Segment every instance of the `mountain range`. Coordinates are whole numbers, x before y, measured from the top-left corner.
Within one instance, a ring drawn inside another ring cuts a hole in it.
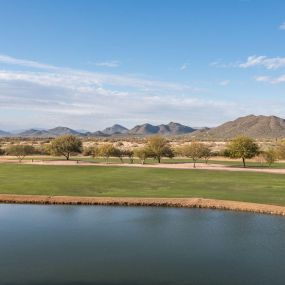
[[[264,116],[262,115],[258,116],[252,115],[248,115],[250,116],[241,117],[233,121],[227,122],[217,127],[196,131],[191,135],[197,139],[204,139],[211,140],[220,139],[224,140],[226,139],[230,139],[238,135],[245,135],[253,138],[260,139],[268,139],[281,138],[285,137],[285,120],[281,118],[274,116]]]
[[[119,135],[135,135],[139,136],[159,134],[164,135],[175,135],[188,134],[196,130],[190,127],[182,125],[178,123],[171,122],[166,125],[162,124],[157,126],[149,124],[138,125],[131,129],[130,130],[123,126],[118,124],[116,124],[101,131],[91,132],[82,132],[65,127],[58,127],[51,129],[46,130],[42,129],[31,129],[27,130],[17,133],[11,133],[0,131],[0,136],[5,137],[5,136],[24,137],[34,137],[41,138],[56,137],[61,135],[70,134],[80,136],[92,136],[105,137]]]
[[[275,116],[262,116],[248,115],[250,116],[241,117],[236,120],[227,122],[219,126],[212,128],[205,128],[199,129],[172,122],[168,124],[154,125],[148,123],[140,125],[138,125],[131,129],[127,129],[126,127],[116,124],[101,131],[92,132],[75,130],[65,127],[58,127],[46,130],[44,129],[31,129],[15,134],[0,130],[0,136],[5,137],[13,136],[16,137],[33,137],[42,138],[55,137],[66,134],[89,137],[96,136],[100,137],[119,136],[145,136],[158,134],[163,135],[169,135],[173,136],[178,135],[188,135],[196,139],[216,140],[220,139],[222,140],[229,139],[241,134],[260,139],[268,139],[285,137],[285,120]]]

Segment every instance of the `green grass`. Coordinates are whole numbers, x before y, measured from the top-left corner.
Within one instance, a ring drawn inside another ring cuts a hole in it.
[[[0,164],[0,194],[28,194],[51,195],[93,196],[124,197],[197,197],[263,203],[281,205],[285,205],[285,175],[277,174],[238,172],[213,171],[201,170],[186,170],[142,168],[107,167],[93,166],[49,166],[10,164]]]
[[[252,168],[266,168],[285,169],[285,163],[279,162],[273,163],[270,167],[265,163],[261,164],[261,163],[250,160],[246,161],[247,167]],[[216,160],[213,158],[208,161],[209,164],[217,164],[224,165],[232,167],[243,167],[242,161],[232,160]],[[30,156],[23,159],[25,160],[29,160],[52,161],[63,161],[67,160],[63,157],[47,156]],[[79,156],[78,157],[74,156],[69,160],[76,160],[94,163],[105,163],[105,158],[98,158]],[[167,158],[163,158],[161,163],[171,164],[180,163],[193,163],[192,159],[188,158],[175,158],[171,159]],[[117,158],[110,157],[109,162],[110,164],[114,163],[116,164],[122,162]],[[156,164],[157,162],[152,159],[147,159],[145,164]],[[123,163],[130,163],[129,158],[123,158]],[[133,163],[140,163],[140,161],[135,158]],[[8,159],[12,160],[18,160],[14,157]],[[200,162],[204,163],[206,161],[202,160]]]

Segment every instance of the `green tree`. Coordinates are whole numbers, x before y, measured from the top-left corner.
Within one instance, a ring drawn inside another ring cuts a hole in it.
[[[82,149],[82,142],[78,137],[71,135],[62,135],[52,141],[48,148],[50,154],[55,155],[63,156],[68,160],[69,160],[71,155],[81,153]]]
[[[0,155],[4,155],[5,154],[5,150],[0,146]]]
[[[183,146],[182,147],[180,151],[182,156],[184,156],[188,157],[192,159],[194,163],[193,167],[196,168],[196,163],[198,159],[202,158],[205,150],[203,144],[198,142],[191,142],[191,144]]]
[[[123,158],[125,154],[124,151],[119,148],[118,148],[114,146],[113,153],[110,155],[118,158],[119,158],[120,162],[123,163]]]
[[[122,150],[124,156],[128,157],[131,164],[134,162],[134,151],[131,149],[126,149]]]
[[[134,149],[134,153],[135,157],[137,157],[140,161],[142,165],[145,164],[146,159],[150,157],[150,153],[148,148],[146,147],[139,147],[141,148],[136,148]]]
[[[157,160],[159,164],[161,162],[161,158],[164,157],[172,158],[174,157],[174,153],[168,143],[167,140],[160,136],[152,136],[154,137],[150,137],[147,143],[146,148],[148,148],[149,157],[151,157]]]
[[[276,150],[278,158],[281,159],[285,159],[285,142],[284,140],[280,142],[277,146],[277,150]]]
[[[27,155],[31,155],[35,153],[36,152],[34,147],[31,145],[11,145],[11,146],[7,148],[6,153],[7,155],[11,155],[16,156],[19,160],[19,162],[23,162],[22,161]]]
[[[227,152],[231,158],[241,158],[243,163],[243,166],[246,167],[245,159],[249,159],[255,157],[259,152],[259,148],[257,144],[254,141],[254,140],[248,137],[244,136],[239,136],[234,139],[228,144]]]
[[[83,150],[83,155],[86,156],[94,156],[94,147],[90,146],[89,147],[85,147]]]
[[[114,144],[109,143],[105,143],[101,145],[98,148],[98,156],[104,157],[107,164],[109,162],[109,158],[113,156],[116,156],[116,153],[117,149],[112,145]]]
[[[201,153],[202,151],[202,156],[200,157],[204,158],[206,164],[207,164],[209,160],[212,155],[211,149],[206,145],[203,144],[201,147],[202,148]]]
[[[273,147],[270,147],[269,149],[263,152],[262,153],[263,156],[265,160],[268,164],[270,166],[275,162],[276,162],[278,155],[276,151]]]

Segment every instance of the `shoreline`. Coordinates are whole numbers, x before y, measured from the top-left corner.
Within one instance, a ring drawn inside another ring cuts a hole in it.
[[[249,212],[261,214],[265,214],[285,216],[285,206],[281,206],[255,203],[234,201],[210,199],[198,198],[141,198],[119,197],[92,197],[70,196],[58,196],[36,195],[20,195],[0,194],[0,204],[31,204],[54,205],[90,205],[113,206],[139,206],[162,207],[191,208],[200,208],[222,210],[227,210],[245,212]]]

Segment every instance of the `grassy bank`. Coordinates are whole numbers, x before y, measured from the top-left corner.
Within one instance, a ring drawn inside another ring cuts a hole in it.
[[[58,195],[82,196],[115,197],[195,197],[272,204],[285,206],[285,175],[258,173],[213,171],[199,170],[152,169],[146,168],[103,167],[89,166],[48,166],[26,165],[18,165],[0,164],[0,194]]]

